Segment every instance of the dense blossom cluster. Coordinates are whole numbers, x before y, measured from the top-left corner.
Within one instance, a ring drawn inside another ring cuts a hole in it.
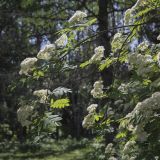
[[[137,11],[138,10],[143,7],[146,6],[147,6],[148,0],[138,0],[133,7],[127,10],[126,11],[124,15],[124,19],[125,25],[129,25],[133,24],[135,20],[134,17],[134,16]]]
[[[137,50],[141,51],[142,52],[146,51],[147,50],[149,46],[149,42],[148,41],[144,41],[137,46]]]
[[[129,102],[127,102],[129,106],[126,110],[131,109],[132,104],[135,104],[135,101],[143,96],[140,91],[140,83],[147,78],[151,78],[149,73],[153,72],[155,61],[154,56],[149,55],[149,42],[145,41],[140,43],[135,51],[136,53],[129,54],[128,59],[124,55],[125,62],[128,60],[130,67],[136,71],[137,75],[132,77],[133,83],[129,82],[121,83],[121,79],[116,79],[112,85],[111,94],[107,94],[112,97],[108,99],[111,103],[107,102],[105,110],[105,114],[107,115],[107,123],[112,124],[108,121],[112,121],[112,118],[115,114],[117,119],[118,115],[123,119],[122,122],[127,122],[122,126],[127,130],[124,134],[127,142],[124,146],[124,142],[117,147],[124,148],[119,152],[123,154],[119,156],[115,150],[112,143],[110,143],[106,146],[104,154],[108,157],[109,160],[118,160],[120,156],[123,160],[133,160],[137,158],[129,154],[134,151],[137,146],[137,141],[141,143],[146,142],[150,134],[146,130],[145,125],[149,122],[151,118],[155,116],[160,108],[160,92],[156,92],[152,94],[152,96],[138,103],[132,111],[125,116],[121,114],[117,114],[115,108],[126,107],[123,103],[129,99]],[[47,45],[38,53],[37,58],[28,58],[24,60],[21,64],[21,69],[20,73],[27,75],[29,71],[33,68],[38,59],[50,60],[55,52],[56,46],[61,48],[66,46],[68,42],[68,38],[66,34],[64,34],[55,41],[55,45],[51,44]],[[87,108],[88,114],[84,118],[82,125],[83,127],[88,129],[94,126],[96,117],[96,110],[98,106],[97,104],[92,104]],[[31,105],[26,107],[20,107],[17,112],[18,116],[18,120],[22,123],[23,126],[27,126],[31,123],[28,119],[34,109]],[[121,33],[116,33],[111,43],[113,53],[119,53],[120,50],[124,49],[124,44],[130,42],[125,40],[125,36]],[[124,18],[126,24],[132,24],[135,19],[133,18],[138,8],[146,5],[149,0],[138,0],[136,4],[132,8],[127,10]],[[95,82],[91,91],[91,95],[95,98],[104,98],[104,88],[103,81],[100,80]],[[95,63],[99,62],[103,59],[105,50],[104,46],[99,46],[94,49],[94,55],[90,58],[89,63]],[[33,94],[39,98],[39,103],[46,103],[49,97],[53,92],[47,89],[41,89],[33,92]],[[80,11],[76,11],[74,15],[69,19],[69,22],[82,22],[87,15],[86,13]],[[157,55],[157,60],[160,67],[160,51]],[[122,83],[118,88],[119,92],[114,95],[116,89],[118,84]],[[112,127],[114,131],[120,131],[116,127]],[[131,94],[128,93],[136,93],[133,99]],[[157,38],[157,40],[160,40],[160,34]],[[100,118],[99,123],[103,123]],[[106,134],[107,130],[103,130]],[[119,54],[120,59],[122,54]],[[143,95],[145,96],[149,94],[148,93]],[[130,136],[127,135],[129,132]],[[118,95],[120,97],[115,97]],[[104,113],[103,109],[102,113]],[[103,127],[103,125],[99,127]]]
[[[82,22],[85,17],[87,17],[87,14],[84,12],[80,11],[76,11],[74,14],[74,15],[67,21],[71,23],[72,22]]]
[[[132,9],[127,9],[124,15],[124,23],[125,25],[129,25],[133,23],[133,19],[131,18],[132,16]]]
[[[160,65],[160,51],[157,55],[157,60],[159,67]]]
[[[113,53],[114,52],[115,53],[121,49],[124,41],[124,35],[123,37],[122,33],[119,32],[115,34],[111,43]]]
[[[87,115],[86,115],[83,120],[82,124],[83,128],[89,129],[89,128],[93,127],[93,126],[95,122],[94,115],[95,114],[91,113]]]
[[[91,104],[87,109],[87,110],[89,113],[93,113],[97,110],[95,109],[99,106],[96,104]]]
[[[58,38],[55,42],[55,44],[59,47],[65,47],[67,45],[68,39],[67,35],[66,34],[62,34],[64,35],[60,36],[60,38]]]
[[[119,160],[115,157],[113,156],[108,159],[109,160]]]
[[[104,95],[103,89],[104,85],[103,87],[103,81],[99,80],[100,81],[96,81],[93,86],[95,87],[91,90],[91,95],[95,98],[102,98]]]
[[[125,145],[123,151],[124,154],[126,154],[130,153],[135,146],[136,142],[134,141],[128,141]]]
[[[105,149],[105,153],[107,157],[109,157],[115,154],[116,152],[114,146],[113,148],[113,143],[109,143],[106,147]]]
[[[139,76],[145,77],[146,75],[147,74],[151,72],[152,71],[152,67],[151,63],[153,62],[152,56],[150,55],[145,55],[134,53],[132,54],[130,54],[128,59],[131,66],[136,66],[137,68],[137,70],[136,71]]]
[[[89,61],[90,63],[94,63],[98,61],[101,61],[104,56],[104,50],[105,50],[104,46],[99,46],[95,48],[94,51],[95,54],[93,55]]]
[[[133,134],[135,134],[137,136],[137,140],[141,141],[145,141],[147,138],[147,134],[144,130],[145,125],[149,122],[150,118],[156,113],[156,110],[160,109],[160,92],[157,92],[153,93],[151,97],[146,99],[143,101],[138,103],[132,112],[127,115],[126,118],[129,119],[135,119],[135,117],[139,115],[141,117],[142,117],[140,122],[136,124],[136,126],[130,122],[130,126],[131,125],[133,126],[131,130],[132,130]]]
[[[94,125],[95,121],[94,115],[96,112],[96,108],[99,106],[96,104],[91,104],[87,109],[88,113],[89,114],[85,116],[83,121],[82,124],[83,127],[88,129],[92,127]]]
[[[21,67],[19,74],[21,75],[22,74],[28,75],[28,72],[32,70],[35,66],[36,61],[37,63],[37,58],[33,57],[35,58],[27,58],[22,61],[20,65]]]
[[[48,99],[48,97],[51,93],[51,91],[47,89],[40,89],[42,90],[37,90],[33,92],[33,95],[37,96],[40,100],[40,103],[46,103],[46,102]]]
[[[27,119],[32,115],[34,107],[32,106],[22,106],[24,107],[20,107],[17,111],[17,114],[18,120],[21,124],[23,126],[29,126],[31,123],[32,122]]]
[[[53,55],[55,52],[55,45],[53,44],[49,44],[45,45],[45,46],[42,50],[41,49],[37,55],[37,57],[38,59],[49,60],[53,57]]]

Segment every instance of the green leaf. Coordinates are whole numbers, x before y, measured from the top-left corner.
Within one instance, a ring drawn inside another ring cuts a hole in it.
[[[116,135],[116,139],[118,139],[126,137],[127,133],[125,132],[120,132]]]
[[[96,22],[97,20],[97,18],[95,18],[91,20],[86,23],[88,26],[89,26]]]
[[[70,100],[66,98],[62,98],[64,99],[59,99],[55,101],[52,99],[51,100],[51,106],[50,104],[51,108],[59,108],[60,109],[71,105],[69,104],[70,102]]]
[[[98,121],[104,116],[100,115],[94,115],[94,119],[97,121]]]
[[[143,81],[143,85],[148,86],[150,83],[151,85],[151,80],[147,79],[144,79]]]
[[[90,62],[89,61],[85,61],[85,62],[80,64],[80,68],[84,68],[90,64]]]
[[[34,71],[33,76],[34,78],[39,79],[40,77],[44,77],[44,72],[39,70],[40,71]]]
[[[102,63],[99,67],[100,72],[101,71],[105,69],[106,68],[107,68],[112,64],[113,60],[109,58],[108,58],[103,62],[105,63]]]

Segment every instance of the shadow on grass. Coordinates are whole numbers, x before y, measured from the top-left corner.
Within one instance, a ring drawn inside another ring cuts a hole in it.
[[[71,147],[67,148],[64,150],[60,148],[59,150],[41,150],[33,152],[22,152],[4,153],[0,153],[0,160],[33,160],[31,159],[38,160],[38,159],[45,160],[55,160],[59,159],[70,160],[75,159],[73,160],[78,160],[82,159],[84,153],[85,155],[86,150],[84,146],[73,146],[75,147]],[[60,145],[59,147],[61,147]]]

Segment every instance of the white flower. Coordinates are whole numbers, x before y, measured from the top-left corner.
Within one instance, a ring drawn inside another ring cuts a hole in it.
[[[103,55],[104,54],[104,50],[105,50],[104,46],[99,46],[94,49],[95,54],[98,54]]]
[[[104,56],[104,52],[105,48],[103,46],[99,46],[95,48],[94,51],[95,54],[93,55],[89,61],[91,63],[98,62],[96,61],[101,61]]]
[[[153,61],[152,56],[150,55],[145,55],[144,59],[145,57],[145,62],[148,63],[152,63]]]
[[[141,43],[137,46],[137,49],[141,51],[142,52],[146,51],[147,50],[149,46],[149,42],[145,41]]]
[[[68,39],[67,35],[65,34],[63,34],[60,38],[55,41],[55,44],[59,47],[65,47],[67,45]]]
[[[129,125],[133,125],[132,130],[131,130],[133,134],[135,134],[137,138],[137,140],[142,142],[146,141],[148,136],[147,132],[145,132],[144,128],[147,123],[149,122],[151,117],[153,117],[154,114],[155,116],[156,110],[160,110],[160,92],[156,92],[152,94],[152,96],[146,99],[141,102],[137,103],[137,104],[133,111],[126,116],[126,117],[128,120],[132,120],[138,116],[141,117],[141,120],[139,120],[138,125],[137,123],[135,127],[132,122],[129,122]]]
[[[137,125],[133,131],[133,134],[135,134],[137,138],[138,141],[142,142],[146,141],[148,136],[147,132],[145,132],[142,125]]]
[[[159,40],[160,42],[160,34],[157,38],[157,40]]]
[[[154,62],[152,56],[150,55],[145,55],[133,53],[132,55],[131,53],[128,57],[128,60],[131,66],[136,66],[136,69],[137,75],[144,77],[146,77],[148,73],[152,72],[152,69],[153,65],[150,65]],[[148,47],[147,48],[145,43],[142,44],[142,42],[140,47],[139,45],[139,48],[141,51],[147,49]]]
[[[159,65],[160,67],[160,51],[157,55],[158,66]]]
[[[154,92],[156,93],[152,94],[151,100],[152,98],[152,105],[153,107],[151,108],[156,109],[160,109],[160,92]]]
[[[42,50],[41,49],[37,55],[37,57],[38,59],[49,60],[52,58],[53,54],[55,51],[55,45],[53,44],[50,44],[46,45]]]
[[[89,113],[93,113],[97,110],[95,109],[99,106],[96,104],[91,104],[87,109],[87,110]]]
[[[32,115],[34,107],[32,106],[22,106],[24,107],[20,107],[17,111],[17,116],[18,120],[21,124],[23,126],[28,126],[32,123],[28,120],[29,116],[31,116]]]
[[[121,49],[124,42],[124,35],[123,37],[122,33],[119,32],[115,34],[111,43],[112,50],[114,53]]]
[[[124,21],[125,25],[129,25],[132,24],[133,20],[132,13],[132,9],[127,9],[124,15]]]
[[[51,91],[47,89],[40,89],[42,90],[37,90],[33,92],[33,96],[34,95],[40,98],[40,103],[46,103],[46,102],[48,99],[48,95],[52,94],[51,93]]]
[[[124,154],[126,154],[130,153],[133,149],[136,143],[135,141],[128,141],[125,145],[123,151]]]
[[[118,159],[112,156],[113,157],[111,157],[107,160],[118,160]]]
[[[122,158],[122,160],[130,160],[130,157],[127,155],[123,155]]]
[[[33,57],[35,58],[27,58],[22,61],[20,65],[21,66],[21,70],[20,70],[19,74],[23,74],[28,75],[28,72],[32,70],[31,69],[35,66],[36,61],[37,63],[37,58]]]
[[[130,160],[135,160],[137,158],[135,157],[131,157]]]
[[[105,154],[111,154],[113,149],[113,144],[111,143],[109,143],[105,149]]]
[[[71,23],[72,22],[79,22],[83,21],[84,18],[88,16],[87,15],[85,12],[80,11],[76,11],[74,14],[74,15],[67,21]]]
[[[95,122],[94,117],[94,115],[95,114],[92,113],[88,114],[88,115],[84,117],[84,119],[82,123],[83,128],[87,128],[88,129],[92,127],[93,126]]]
[[[95,98],[102,98],[103,96],[103,89],[104,85],[103,87],[103,81],[97,81],[94,83],[94,87],[91,91],[91,95]]]
[[[134,10],[140,9],[138,8],[140,7],[144,7],[147,3],[148,0],[137,0],[137,1],[133,7],[131,8]]]

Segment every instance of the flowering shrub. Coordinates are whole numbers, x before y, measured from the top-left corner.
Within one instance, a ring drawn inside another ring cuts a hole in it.
[[[76,66],[70,66],[67,56],[70,50],[73,50],[76,36],[75,32],[82,30],[90,24],[95,23],[89,21],[85,22],[84,19],[88,15],[84,12],[80,11],[76,11],[72,17],[70,18],[68,22],[73,25],[76,23],[83,23],[84,25],[77,27],[73,30],[72,26],[65,30],[60,31],[56,34],[60,37],[51,44],[46,44],[38,53],[36,57],[27,58],[21,62],[20,69],[19,73],[22,77],[21,81],[25,84],[28,89],[27,96],[22,98],[20,98],[19,109],[17,110],[17,114],[18,120],[21,124],[23,126],[27,127],[30,132],[36,132],[36,136],[40,134],[41,130],[45,132],[48,128],[48,132],[52,132],[57,125],[59,127],[61,118],[56,114],[60,113],[59,109],[61,109],[65,107],[70,106],[70,101],[67,94],[72,92],[71,89],[66,88],[61,86],[57,87],[57,81],[55,85],[53,79],[61,73],[65,74],[65,72],[68,72],[68,69],[73,70],[77,68]],[[95,50],[95,54],[100,54],[100,60],[103,56],[104,47],[100,47]],[[95,106],[88,112],[92,112],[97,108]],[[67,35],[70,35],[69,39]]]
[[[138,33],[141,29],[142,22],[145,23],[150,12],[156,10],[156,8],[152,6],[154,4],[154,0],[139,0],[132,8],[127,10],[124,16],[124,20],[126,24],[129,24],[128,28],[131,32],[120,32],[116,33],[111,42],[112,53],[108,57],[104,57],[105,46],[99,46],[95,47],[93,56],[87,61],[81,64],[80,67],[83,68],[89,65],[93,65],[98,66],[98,72],[112,66],[113,78],[112,85],[105,87],[101,77],[94,83],[93,88],[90,92],[92,96],[100,101],[106,100],[105,103],[92,104],[87,108],[88,113],[83,119],[82,126],[87,129],[93,128],[97,134],[97,139],[101,139],[95,143],[94,142],[95,152],[95,156],[99,156],[99,159],[103,159],[116,160],[120,159],[124,160],[135,159],[155,159],[160,156],[160,152],[158,148],[160,148],[160,135],[160,125],[159,121],[160,115],[160,80],[159,76],[160,54],[160,44],[154,44],[144,39],[133,51],[132,46],[134,41],[139,35]],[[75,50],[77,47],[74,43],[77,35],[73,34],[77,31],[81,31],[93,23],[94,21],[85,23],[83,18],[87,17],[86,13],[77,10],[74,15],[69,19],[69,23],[84,23],[73,30],[72,27],[62,31],[60,38],[56,39],[55,44],[48,45],[38,53],[37,58],[30,58],[21,63],[21,72],[28,76],[28,71],[30,74],[35,71],[35,63],[37,63],[36,67],[41,69],[42,73],[40,71],[42,78],[45,74],[44,71],[49,72],[51,68],[56,68],[59,72],[63,72],[68,60],[64,58],[68,53],[68,51]],[[31,93],[39,98],[37,102],[48,105],[52,108],[64,108],[65,106],[69,106],[69,99],[60,97],[58,100],[57,96],[54,97],[56,90],[51,91],[51,87],[46,89],[36,90]],[[32,112],[25,109],[20,108],[18,111],[20,121],[22,125],[29,124],[26,120]],[[39,59],[46,61],[38,66]],[[22,115],[27,112],[23,121]],[[100,151],[104,154],[96,154],[96,153]],[[126,77],[123,77],[123,72],[125,73]],[[66,92],[61,91],[62,95]],[[63,59],[60,64],[58,62]],[[30,76],[34,77],[34,73]],[[158,35],[157,40],[160,39]]]
[[[107,101],[104,107],[99,107],[99,113],[94,111],[94,116],[96,119],[90,113],[84,118],[83,125],[86,128],[96,128],[95,132],[98,132],[104,139],[108,134],[113,136],[106,145],[105,151],[101,148],[102,153],[98,155],[98,159],[120,159],[124,160],[135,159],[156,159],[160,157],[159,144],[160,139],[159,134],[160,130],[159,119],[160,108],[159,107],[160,102],[159,101],[159,88],[159,57],[160,45],[151,43],[145,40],[133,49],[130,48],[134,40],[139,36],[137,30],[141,30],[141,27],[134,28],[143,21],[140,18],[143,12],[143,18],[148,17],[148,12],[157,9],[153,7],[147,8],[154,2],[147,0],[149,1],[138,0],[136,4],[132,8],[127,10],[124,16],[125,25],[129,25],[130,33],[128,34],[121,32],[116,33],[111,43],[112,50],[112,54],[104,60],[99,58],[97,63],[101,71],[112,65],[114,76],[113,84],[104,90],[103,82],[99,81],[95,82],[93,91],[91,89],[91,95],[95,98],[103,99],[107,97]],[[126,73],[130,73],[128,77],[119,77],[117,73],[121,71],[121,66],[125,66],[127,68]],[[89,60],[91,65],[95,62]],[[95,152],[99,153],[95,147]],[[156,39],[159,40],[159,35]],[[95,153],[94,156],[97,156]]]

